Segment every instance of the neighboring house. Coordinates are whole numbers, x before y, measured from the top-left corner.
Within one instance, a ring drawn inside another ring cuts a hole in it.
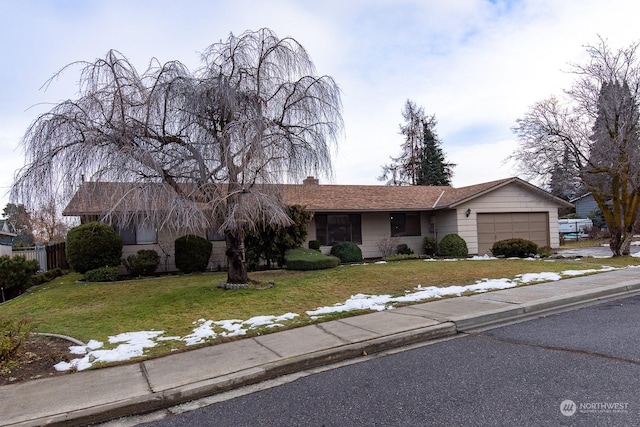
[[[588,193],[570,201],[575,205],[576,215],[580,218],[588,218],[589,214],[592,212],[599,210],[599,208],[592,194]]]
[[[12,228],[9,223],[5,220],[0,220],[0,256],[6,255],[12,256],[12,248],[13,240],[17,234],[13,232]]]
[[[487,254],[495,241],[516,237],[529,239],[541,246],[559,247],[558,208],[573,206],[569,203],[518,178],[510,178],[459,188],[440,186],[323,185],[311,176],[299,185],[283,185],[283,203],[290,205],[301,205],[314,214],[309,226],[307,240],[320,240],[322,252],[328,252],[332,243],[340,241],[353,241],[359,245],[365,258],[373,258],[382,256],[377,244],[380,240],[393,237],[406,244],[416,253],[420,253],[424,237],[433,237],[439,240],[447,234],[457,233],[466,241],[470,254]],[[113,196],[135,198],[135,184],[84,182],[63,212],[64,216],[79,216],[82,223],[101,219],[114,208],[109,201]],[[173,243],[182,233],[172,233],[166,230],[158,230],[155,224],[141,223],[123,228],[113,225],[124,240],[123,257],[143,249],[154,249],[162,256],[160,270],[174,270]],[[210,268],[225,267],[225,239],[216,233],[204,231],[200,234],[213,242],[214,248],[210,264]],[[94,196],[97,194],[110,195],[110,197]]]

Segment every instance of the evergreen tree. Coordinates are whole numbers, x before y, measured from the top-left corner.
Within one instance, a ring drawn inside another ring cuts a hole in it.
[[[433,115],[424,125],[422,149],[420,151],[420,160],[416,185],[446,186],[450,186],[453,173],[452,169],[457,165],[447,162],[439,140],[435,132],[436,119]]]
[[[451,185],[452,169],[456,164],[446,162],[445,156],[440,146],[440,142],[435,131],[436,120],[434,115],[427,117],[422,107],[418,107],[413,101],[407,100],[402,113],[405,123],[400,125],[400,133],[405,136],[405,140],[401,147],[401,154],[397,157],[391,157],[391,163],[382,166],[383,171],[378,180],[385,181],[387,185]]]

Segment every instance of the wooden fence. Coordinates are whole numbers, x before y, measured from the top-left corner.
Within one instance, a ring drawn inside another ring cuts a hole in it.
[[[66,242],[59,242],[61,243],[51,244],[46,247],[46,251],[47,267],[49,269],[59,268],[64,269],[68,269],[69,265],[66,258]]]

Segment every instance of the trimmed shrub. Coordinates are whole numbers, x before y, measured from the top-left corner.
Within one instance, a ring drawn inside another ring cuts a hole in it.
[[[405,243],[404,243],[397,245],[397,254],[400,255],[411,255],[414,253],[412,249]]]
[[[550,257],[552,254],[552,248],[549,246],[542,246],[538,248],[538,255],[543,258]]]
[[[90,270],[84,273],[83,279],[87,282],[110,282],[118,280],[118,271],[117,267],[101,267],[96,269]]]
[[[54,268],[43,273],[32,276],[30,282],[30,286],[36,286],[54,280],[54,279],[63,275],[63,271],[59,268]]]
[[[389,262],[408,260],[421,259],[421,256],[417,254],[394,254],[396,255],[392,255],[385,257],[383,257],[383,260]]]
[[[183,273],[188,274],[194,272],[202,272],[206,271],[212,251],[212,243],[201,237],[194,235],[186,235],[175,240],[175,266]]]
[[[352,242],[340,242],[333,245],[331,249],[330,254],[339,258],[342,263],[359,262],[363,260],[362,252],[358,245]]]
[[[135,254],[130,255],[122,261],[129,274],[133,276],[150,276],[155,272],[159,264],[160,258],[157,252],[153,250],[140,250]]]
[[[25,256],[19,255],[12,258],[6,255],[0,257],[0,284],[6,292],[5,297],[9,299],[13,298],[19,295],[26,289],[32,285],[34,274],[39,270],[39,265],[37,261],[33,260],[27,260]]]
[[[30,335],[32,328],[31,322],[27,319],[17,320],[13,320],[5,318],[0,318],[0,362],[7,362],[19,356],[24,343]]]
[[[464,239],[457,234],[448,234],[440,241],[439,250],[439,255],[446,257],[452,257],[459,258],[468,256],[468,248],[466,243]]]
[[[438,248],[438,244],[436,239],[432,237],[424,237],[422,245],[423,253],[430,256],[434,256],[437,254]]]
[[[92,222],[70,229],[67,235],[66,254],[69,265],[76,271],[83,274],[90,270],[96,269],[102,267],[117,267],[120,263],[122,255],[122,240],[112,227],[100,222]]]
[[[308,245],[309,249],[317,251],[320,251],[321,243],[319,240],[310,240],[308,243]]]
[[[285,251],[285,260],[286,268],[290,270],[300,270],[304,271],[309,270],[317,270],[337,267],[340,263],[340,259],[334,256],[325,255],[318,251],[312,249],[296,248]]]
[[[523,258],[531,256],[535,256],[538,252],[538,245],[532,241],[520,238],[512,238],[494,242],[491,250],[493,255],[497,257],[504,257],[508,258],[513,257]]]

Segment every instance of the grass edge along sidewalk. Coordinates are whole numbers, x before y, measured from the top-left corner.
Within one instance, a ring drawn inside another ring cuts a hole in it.
[[[348,265],[334,269],[311,272],[292,272],[284,270],[260,272],[252,274],[261,280],[273,280],[277,285],[267,290],[224,291],[216,287],[223,275],[211,274],[180,276],[113,283],[84,284],[74,281],[78,276],[70,275],[43,286],[33,292],[0,307],[0,315],[16,318],[27,317],[32,318],[37,332],[56,333],[73,337],[85,342],[95,341],[104,342],[117,335],[134,331],[162,331],[165,337],[184,337],[192,334],[204,321],[221,322],[232,319],[243,320],[269,315],[280,316],[287,313],[301,314],[282,321],[279,328],[266,324],[247,331],[242,336],[258,336],[275,331],[368,312],[364,311],[327,314],[320,319],[303,315],[318,308],[339,304],[355,295],[391,295],[400,297],[420,286],[452,286],[470,284],[490,278],[514,278],[523,273],[598,270],[605,266],[620,268],[629,265],[640,265],[640,259],[630,257],[602,259],[588,258],[577,260],[508,260],[408,261],[384,264]],[[159,342],[147,350],[142,357],[156,357],[189,348],[168,340]],[[219,329],[214,342],[224,342],[240,336]]]

